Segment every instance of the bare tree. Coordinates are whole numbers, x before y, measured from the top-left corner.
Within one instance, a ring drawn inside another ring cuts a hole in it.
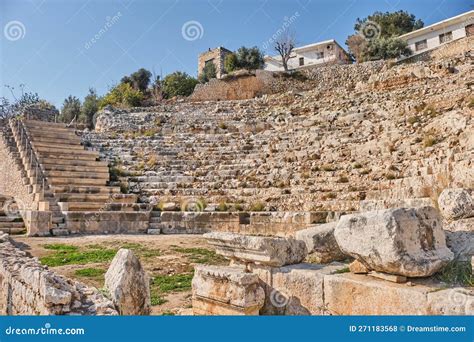
[[[279,53],[281,57],[284,70],[288,72],[288,62],[290,58],[293,58],[292,53],[294,49],[296,44],[295,35],[288,31],[286,31],[278,37],[274,44],[274,49]]]

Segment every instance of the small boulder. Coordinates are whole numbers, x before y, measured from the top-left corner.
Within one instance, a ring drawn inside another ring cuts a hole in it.
[[[115,256],[108,270],[105,275],[105,285],[111,296],[111,299],[121,315],[149,315],[151,304],[150,297],[149,280],[140,262],[131,250],[125,249],[120,249]]]
[[[335,230],[336,241],[343,252],[355,258],[368,268],[375,271],[411,277],[420,277],[431,276],[453,259],[454,255],[446,245],[446,240],[439,215],[435,208],[428,207],[420,208],[404,208],[381,210],[343,216],[338,223]]]
[[[334,231],[336,226],[336,222],[332,222],[330,223],[317,225],[306,229],[300,230],[295,233],[295,239],[303,241],[306,245],[307,249],[311,256],[315,258],[318,263],[329,263],[335,261],[345,260],[347,257],[340,249],[334,236]]]
[[[443,190],[438,199],[438,204],[441,212],[444,217],[449,220],[456,220],[460,219],[474,216],[474,200],[471,195],[470,191],[460,188],[449,188]]]
[[[277,267],[299,263],[306,257],[307,253],[305,242],[289,238],[254,236],[231,233],[223,232],[212,232],[204,235],[210,245],[216,247],[216,253],[238,263],[252,263],[269,266]]]

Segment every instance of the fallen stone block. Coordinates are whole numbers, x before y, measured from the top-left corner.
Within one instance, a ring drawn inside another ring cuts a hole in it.
[[[446,240],[441,221],[436,209],[429,207],[422,208],[409,208],[390,209],[343,216],[338,223],[335,232],[336,241],[343,252],[355,258],[371,270],[410,277],[423,277],[432,275],[438,271],[455,257],[446,245]]]
[[[193,313],[196,315],[258,315],[261,307],[263,306],[265,297],[264,290],[260,287],[257,274],[247,273],[243,267],[229,266],[196,265],[192,284],[192,291]]]
[[[474,254],[474,231],[454,231],[456,232],[449,231],[445,231],[446,237],[446,243],[448,247],[454,254],[454,259],[461,261],[469,261]]]
[[[264,265],[277,267],[301,262],[306,257],[307,252],[305,243],[291,238],[251,236],[231,233],[219,232],[211,232],[204,235],[210,245],[214,246],[217,253],[237,262],[246,263],[254,263]]]
[[[441,212],[444,217],[449,220],[455,220],[474,216],[474,200],[472,197],[471,192],[465,189],[459,188],[449,188],[443,190],[438,199],[438,204]]]
[[[105,285],[111,296],[111,299],[121,315],[148,315],[150,312],[151,302],[150,297],[149,280],[140,262],[130,249],[120,249],[115,256],[108,270],[105,275]]]
[[[263,315],[323,315],[327,313],[325,309],[324,300],[324,289],[323,282],[324,276],[337,272],[345,268],[345,264],[335,262],[327,265],[322,265],[305,263],[280,267],[276,268],[265,266],[251,266],[252,273],[257,274],[261,283],[265,290],[265,303],[260,312]]]
[[[407,278],[405,276],[395,275],[380,272],[372,271],[368,273],[370,274],[369,275],[373,277],[388,281],[395,283],[405,283],[407,282]]]
[[[316,259],[315,261],[319,263],[329,263],[333,261],[340,261],[346,259],[347,257],[340,249],[334,236],[334,231],[336,226],[336,222],[333,222],[325,224],[317,225],[309,228],[297,231],[295,235],[295,239],[303,241],[306,245],[307,251]]]
[[[404,284],[398,284],[378,279],[365,275],[359,275],[348,273],[343,274],[331,275],[324,276],[324,291],[325,305],[331,315],[426,315],[430,312],[426,294],[436,289],[420,285],[410,287]]]

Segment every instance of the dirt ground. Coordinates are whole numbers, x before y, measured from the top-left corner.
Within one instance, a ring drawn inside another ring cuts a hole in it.
[[[131,248],[140,259],[151,280],[152,310],[152,315],[170,315],[177,314],[180,309],[186,309],[191,307],[191,298],[190,279],[192,278],[193,266],[198,263],[215,264],[226,264],[226,261],[212,250],[201,236],[197,235],[101,235],[97,236],[51,237],[36,238],[15,237],[15,241],[19,242],[25,250],[58,273],[86,284],[101,289],[104,285],[104,274],[110,264],[111,257],[118,248]],[[91,258],[87,252],[92,251],[111,251],[110,255],[104,256],[98,255],[104,259],[96,263],[97,256],[93,253]],[[46,260],[53,255],[53,261]],[[71,256],[77,257],[74,259],[67,259]]]

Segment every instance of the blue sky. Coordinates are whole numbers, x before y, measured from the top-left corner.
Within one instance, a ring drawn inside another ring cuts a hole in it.
[[[347,36],[353,32],[353,26],[357,17],[364,17],[376,11],[407,10],[423,20],[427,25],[472,9],[474,0],[260,0],[93,0],[0,0],[0,68],[0,96],[11,97],[4,84],[18,87],[20,83],[26,84],[27,90],[36,92],[57,106],[70,94],[83,98],[87,93],[89,87],[94,87],[102,95],[124,75],[129,74],[142,67],[163,75],[179,70],[196,75],[198,53],[213,47],[224,46],[233,50],[243,45],[264,48],[267,41],[283,24],[285,20],[293,17],[291,27],[300,45],[334,38],[343,46]],[[187,23],[190,28],[183,36],[183,27]],[[194,36],[193,28],[197,28],[198,35]],[[270,47],[265,53],[273,54]]]

